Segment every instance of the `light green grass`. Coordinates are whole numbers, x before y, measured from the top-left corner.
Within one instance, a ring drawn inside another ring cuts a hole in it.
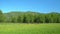
[[[11,23],[7,24],[6,22],[5,24],[1,23],[0,26],[0,34],[60,34],[60,23],[58,24],[55,23],[55,24],[50,23],[52,24],[22,24],[14,23],[16,24]]]

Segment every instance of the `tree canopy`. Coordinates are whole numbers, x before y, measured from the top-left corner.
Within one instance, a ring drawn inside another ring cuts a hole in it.
[[[51,13],[44,13],[32,12],[33,11],[29,12],[31,11],[27,12],[14,12],[6,13],[2,13],[1,9],[0,11],[0,22],[6,22],[10,23],[8,22],[13,23],[60,23],[60,13],[53,12]]]

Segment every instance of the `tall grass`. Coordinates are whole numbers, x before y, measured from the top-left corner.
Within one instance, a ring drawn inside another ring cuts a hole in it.
[[[56,24],[57,23],[53,24],[54,23],[48,24],[24,24],[14,23],[16,24],[12,23],[1,23],[0,26],[0,34],[60,34],[60,23]]]

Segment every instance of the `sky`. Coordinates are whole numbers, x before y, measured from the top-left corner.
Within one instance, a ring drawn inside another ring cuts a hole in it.
[[[56,12],[60,12],[60,0],[0,0],[0,10],[2,10],[4,14],[5,13],[15,11],[23,11],[21,12],[30,11],[43,13]]]

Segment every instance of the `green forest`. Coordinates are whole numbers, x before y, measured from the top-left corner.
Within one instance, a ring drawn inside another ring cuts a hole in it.
[[[16,12],[18,11],[14,12],[4,13],[2,12],[4,11],[0,10],[0,23],[5,23],[3,22],[10,23],[60,23],[60,13],[55,12],[47,13],[41,13],[29,11],[25,12]]]

